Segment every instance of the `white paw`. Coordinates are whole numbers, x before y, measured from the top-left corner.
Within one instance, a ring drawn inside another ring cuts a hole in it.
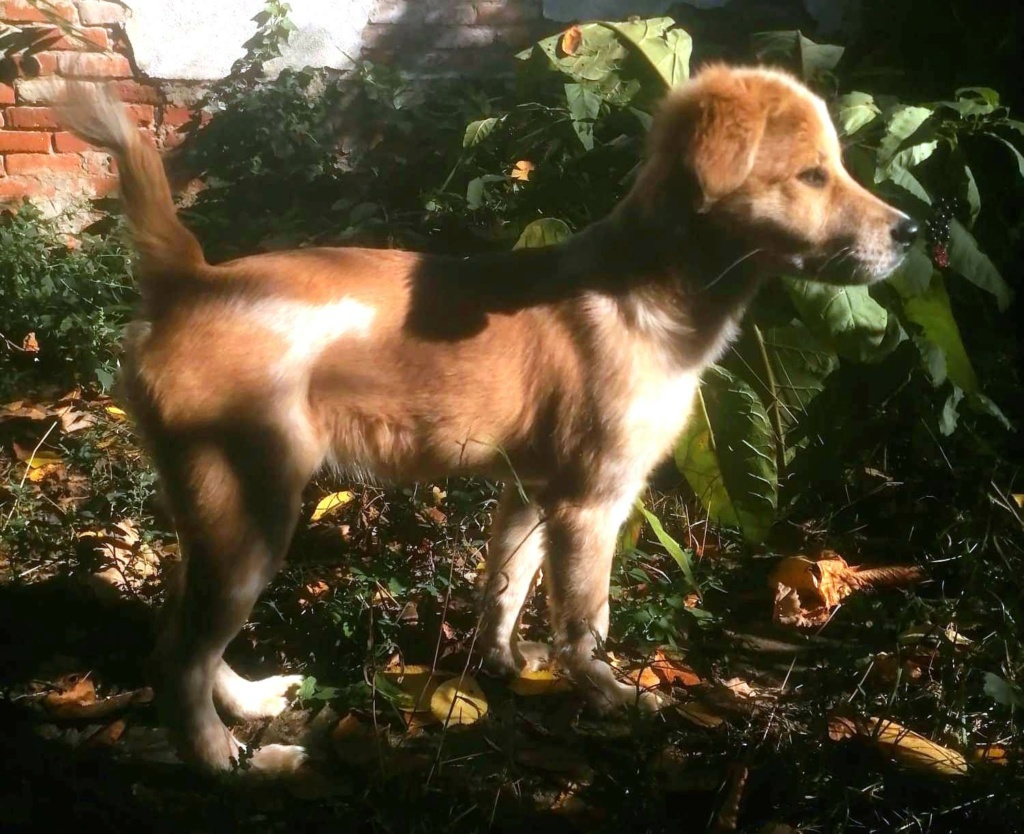
[[[265,776],[285,776],[293,774],[309,759],[304,747],[297,745],[269,744],[256,749],[249,761],[250,768],[256,775]]]
[[[216,694],[221,709],[236,720],[246,721],[273,718],[284,712],[290,705],[294,691],[301,685],[304,679],[302,675],[278,675],[255,681],[250,681],[236,677],[222,687],[218,687]]]

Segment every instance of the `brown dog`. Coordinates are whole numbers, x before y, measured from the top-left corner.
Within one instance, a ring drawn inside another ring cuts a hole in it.
[[[384,480],[418,480],[472,473],[519,481],[526,489],[507,488],[494,521],[480,643],[488,668],[509,674],[523,665],[516,637],[517,618],[538,567],[545,561],[558,659],[603,706],[637,701],[637,689],[619,683],[595,651],[607,634],[609,574],[617,532],[651,471],[683,429],[702,369],[722,355],[762,278],[782,272],[835,283],[868,284],[886,276],[900,263],[917,231],[912,221],[856,184],[842,166],[840,145],[823,102],[786,74],[714,66],[670,94],[654,120],[647,158],[631,191],[610,217],[557,246],[465,259],[353,248],[301,250],[208,265],[196,239],[179,223],[159,158],[126,119],[119,103],[98,88],[78,89],[67,115],[73,130],[117,156],[125,205],[139,251],[142,306],[127,342],[123,387],[170,497],[186,559],[184,580],[167,604],[158,651],[160,701],[182,755],[210,769],[228,768],[239,747],[214,707],[240,719],[278,714],[299,678],[287,675],[251,683],[233,673],[221,656],[285,557],[307,481],[321,467]],[[252,767],[272,773],[293,770],[305,757],[300,747],[269,745],[255,752]]]

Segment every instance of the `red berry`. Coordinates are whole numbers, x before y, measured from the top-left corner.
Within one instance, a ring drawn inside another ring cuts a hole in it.
[[[949,266],[949,256],[948,247],[944,244],[935,244],[932,250],[932,254],[934,262],[939,268],[945,268]]]

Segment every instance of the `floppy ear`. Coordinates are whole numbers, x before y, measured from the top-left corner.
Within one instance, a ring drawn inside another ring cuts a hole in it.
[[[640,172],[636,186],[637,197],[654,213],[676,207],[689,210],[707,211],[715,202],[739,188],[752,171],[758,147],[765,130],[767,115],[765,105],[741,83],[726,72],[712,69],[704,72],[694,81],[671,94],[665,101],[655,119],[649,138],[646,162]]]
[[[739,90],[718,90],[713,87],[705,93],[696,95],[691,105],[692,123],[687,126],[688,143],[683,161],[692,171],[702,198],[697,210],[705,211],[718,200],[739,188],[751,173],[759,145],[765,130],[766,114],[763,106],[749,94],[741,95]]]

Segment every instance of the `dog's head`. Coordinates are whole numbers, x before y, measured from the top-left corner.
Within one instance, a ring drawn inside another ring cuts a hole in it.
[[[637,192],[653,211],[695,211],[704,215],[765,270],[785,272],[837,284],[867,284],[886,277],[900,264],[917,233],[916,223],[860,186],[844,168],[839,140],[824,102],[791,77],[778,71],[755,68],[729,68],[717,65],[704,69],[696,78],[670,95],[652,126],[648,157],[637,184]]]

